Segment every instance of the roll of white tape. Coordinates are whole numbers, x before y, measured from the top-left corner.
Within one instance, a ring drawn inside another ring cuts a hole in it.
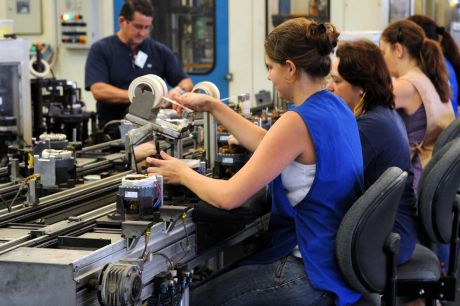
[[[42,77],[42,78],[46,76],[50,73],[50,65],[45,60],[41,59],[41,64],[43,65],[44,69],[44,71],[40,72],[35,69],[33,65],[37,63],[37,60],[34,56],[29,62],[29,69],[32,75],[36,77]]]
[[[217,99],[220,99],[220,92],[218,88],[214,83],[208,81],[204,81],[197,84],[193,87],[192,92],[206,94],[213,97]]]
[[[140,87],[142,91],[146,90],[151,91],[154,96],[154,100],[152,102],[152,108],[160,108],[162,101],[162,97],[167,94],[167,88],[166,84],[163,79],[156,75],[152,74],[148,74],[137,78],[133,80],[130,84],[128,92],[129,99],[132,103],[135,96],[135,92],[136,88]]]

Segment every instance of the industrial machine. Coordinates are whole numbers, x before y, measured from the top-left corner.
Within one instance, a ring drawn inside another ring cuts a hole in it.
[[[194,115],[194,111],[180,105],[178,106],[184,108],[181,119],[176,116],[170,117],[171,113],[166,110],[159,110],[164,100],[170,103],[177,103],[165,97],[167,90],[165,82],[156,75],[145,75],[134,80],[130,85],[128,91],[131,103],[128,114],[125,117],[128,122],[122,125],[120,128],[123,140],[125,134],[126,152],[132,152],[133,165],[135,162],[135,146],[141,143],[149,140],[158,142],[162,140],[167,144],[166,148],[172,156],[182,159],[186,153],[184,149],[190,142],[194,142],[192,132],[195,128],[193,119]],[[192,91],[211,95],[215,97],[219,98],[220,94],[216,86],[209,82],[202,82],[194,86]]]
[[[7,161],[5,158],[7,153],[7,146],[24,142],[31,145],[32,127],[30,100],[29,74],[28,70],[29,58],[28,42],[21,39],[8,39],[6,40],[0,40],[0,156],[1,162],[0,166],[5,166]]]
[[[256,219],[259,215],[247,215],[248,208],[243,208],[235,214],[229,226],[225,222],[230,213],[213,208],[204,203],[163,203],[163,189],[161,177],[147,177],[143,175],[127,173],[101,181],[78,186],[43,198],[34,206],[15,207],[12,212],[4,216],[0,213],[0,237],[10,237],[0,244],[0,271],[5,277],[0,280],[0,296],[7,305],[19,305],[31,303],[35,305],[139,305],[143,300],[156,305],[188,305],[188,289],[193,280],[193,268],[203,264],[224,250],[266,229],[267,222],[266,218]],[[210,238],[206,220],[213,222],[220,213],[218,226],[226,228],[225,239],[219,239],[215,231]],[[118,184],[118,192],[115,199],[114,184]],[[99,195],[106,195],[104,201],[98,200]],[[196,208],[199,215],[194,217]],[[115,217],[124,214],[123,218]]]
[[[78,141],[86,145],[93,142],[89,135],[89,130],[96,131],[96,113],[86,111],[86,105],[80,98],[81,92],[76,83],[68,80],[60,80],[53,78],[37,78],[31,80],[32,103],[34,114],[33,137],[39,137],[43,132],[52,133],[64,133],[68,139],[74,142]]]
[[[209,265],[209,259],[214,258],[216,271],[240,258],[233,255],[226,260],[223,253],[251,237],[265,231],[267,225],[265,189],[257,198],[234,212],[223,211],[202,202],[192,195],[183,192],[180,197],[168,197],[162,178],[129,171],[93,181],[79,182],[79,178],[88,176],[94,169],[98,174],[109,164],[122,160],[126,170],[127,159],[123,152],[115,156],[86,163],[80,160],[97,156],[100,149],[107,148],[111,144],[100,144],[70,152],[66,135],[47,134],[35,141],[31,151],[34,156],[34,173],[25,178],[18,173],[18,185],[26,190],[30,198],[0,211],[0,273],[5,276],[0,279],[0,296],[3,303],[10,305],[140,305],[144,303],[151,305],[188,305],[189,290],[196,280],[195,268]],[[192,116],[179,119],[170,119],[160,114],[157,106],[165,91],[157,79],[151,76],[147,82],[136,83],[131,108],[127,117],[132,125],[126,135],[127,148],[135,162],[135,146],[145,139],[159,139],[174,147],[175,154],[182,155],[181,142],[188,137],[193,126]],[[49,195],[32,198],[34,188],[55,188],[69,179],[66,175],[73,166],[78,184],[71,188],[60,188]],[[207,169],[201,160],[186,160],[189,166],[204,174]],[[204,83],[193,90],[219,95],[212,84]],[[121,145],[121,140],[114,145]]]
[[[133,152],[134,146],[144,141],[149,137],[154,137],[161,136],[169,143],[171,151],[175,157],[182,158],[182,142],[186,139],[191,137],[190,133],[192,126],[192,121],[186,116],[182,119],[173,119],[161,118],[159,115],[159,110],[167,93],[167,88],[165,82],[158,76],[152,74],[136,78],[129,86],[128,92],[131,103],[126,119],[136,126],[128,132],[127,146]]]
[[[20,147],[9,146],[8,151],[8,166],[1,169],[0,200],[10,211],[15,204],[35,205],[39,198],[83,184],[89,181],[100,180],[106,177],[125,171],[130,167],[120,140],[99,144],[78,149],[73,142],[69,142],[65,134],[43,133],[38,139],[34,139],[32,146]]]
[[[163,204],[163,182],[161,177],[160,177],[135,174],[126,176],[122,181],[117,196],[117,214],[111,217],[114,218],[118,218],[123,221],[128,220],[148,220],[159,219],[159,215],[154,215]]]

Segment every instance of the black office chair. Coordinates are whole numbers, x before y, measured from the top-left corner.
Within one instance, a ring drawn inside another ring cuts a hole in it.
[[[460,117],[459,117],[452,122],[451,122],[449,126],[443,130],[441,134],[438,137],[435,143],[433,150],[433,155],[437,153],[442,147],[451,141],[459,137],[460,137]]]
[[[442,147],[432,158],[423,171],[418,190],[418,211],[420,223],[424,238],[433,243],[450,243],[450,254],[447,274],[443,276],[437,256],[430,250],[418,243],[411,259],[397,269],[397,296],[425,298],[426,305],[435,305],[436,299],[451,301],[455,300],[457,261],[458,234],[459,224],[460,198],[457,194],[457,190],[460,184],[460,139],[455,139]]]
[[[460,116],[459,116],[446,128],[442,131],[442,132],[438,137],[435,143],[433,150],[433,155],[437,153],[444,145],[455,139],[460,137]],[[460,194],[460,187],[459,185],[459,190],[456,192]]]
[[[380,305],[379,297],[372,299],[371,293],[384,293],[385,305],[394,305],[395,292],[395,274],[396,260],[399,250],[399,235],[391,233],[400,200],[407,178],[407,173],[396,167],[392,167],[386,170],[375,183],[370,186],[367,190],[353,205],[344,217],[339,228],[337,236],[336,253],[337,259],[343,276],[349,285],[358,291],[363,293],[363,301],[358,302],[359,305]]]

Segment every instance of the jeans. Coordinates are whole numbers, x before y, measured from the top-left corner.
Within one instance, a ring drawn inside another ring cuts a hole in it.
[[[320,306],[325,305],[335,305],[335,296],[334,294],[317,290],[312,287],[305,273],[302,260],[291,255],[270,264],[260,265],[248,265],[240,266],[211,280],[203,285],[191,291],[191,306],[212,305],[230,305],[234,306],[243,305],[316,305]]]

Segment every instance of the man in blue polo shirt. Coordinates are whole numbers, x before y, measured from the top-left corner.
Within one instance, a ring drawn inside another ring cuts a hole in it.
[[[127,112],[129,107],[128,90],[130,83],[137,77],[148,74],[155,74],[165,79],[172,87],[167,97],[174,97],[192,89],[193,85],[191,80],[183,70],[176,57],[169,48],[149,37],[153,19],[153,8],[150,0],[127,0],[121,9],[119,19],[120,30],[115,34],[100,40],[92,45],[87,58],[85,69],[85,89],[90,90],[97,101],[97,110],[100,129],[109,121],[122,119]]]

